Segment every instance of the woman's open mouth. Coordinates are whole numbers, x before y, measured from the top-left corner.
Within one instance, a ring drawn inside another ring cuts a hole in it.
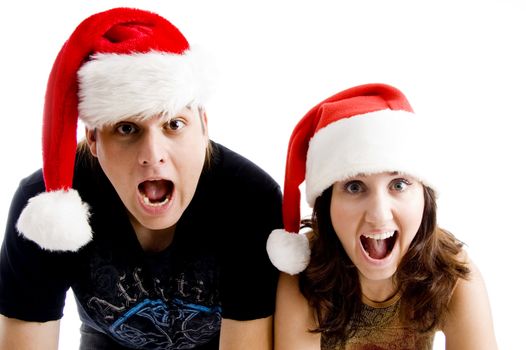
[[[394,246],[398,236],[398,231],[388,231],[383,233],[375,234],[368,234],[360,236],[360,240],[363,248],[370,258],[377,260],[381,260],[387,257],[391,252]]]
[[[144,204],[151,207],[159,207],[164,205],[168,203],[172,197],[174,189],[174,185],[172,181],[166,180],[149,180],[143,182],[138,185],[138,189]]]

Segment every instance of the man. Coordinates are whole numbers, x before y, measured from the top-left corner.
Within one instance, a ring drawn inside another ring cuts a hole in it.
[[[66,291],[71,287],[75,295],[81,321],[81,349],[272,349],[272,320],[277,273],[266,256],[265,245],[268,233],[281,226],[281,192],[275,181],[253,163],[208,138],[207,116],[204,107],[207,85],[199,57],[176,27],[158,15],[137,9],[118,8],[93,15],[79,25],[58,54],[49,78],[44,111],[43,168],[22,181],[12,203],[0,257],[0,349],[57,348],[59,327]],[[75,137],[78,117],[86,126],[86,139],[78,145]]]

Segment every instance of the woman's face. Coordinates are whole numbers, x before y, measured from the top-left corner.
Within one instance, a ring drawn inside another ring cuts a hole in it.
[[[381,173],[369,175],[359,175],[333,185],[330,209],[331,220],[336,233],[346,252],[358,269],[361,282],[391,280],[402,258],[407,251],[421,224],[424,207],[424,197],[422,184],[412,177],[396,173]]]
[[[132,118],[95,130],[88,130],[86,136],[92,154],[97,157],[104,172],[109,179],[128,211],[133,225],[136,229],[158,230],[172,227],[179,219],[193,197],[204,163],[208,138],[206,117],[189,109],[186,109],[168,120],[155,117],[143,120]]]

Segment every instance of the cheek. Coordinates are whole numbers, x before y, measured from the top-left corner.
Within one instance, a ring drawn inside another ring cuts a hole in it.
[[[110,138],[105,135],[107,134],[99,133],[98,139],[96,143],[96,147],[97,157],[102,166],[103,164],[107,166],[111,165],[112,161],[117,161],[121,158],[118,152],[118,148],[112,143]]]
[[[420,203],[414,203],[414,206],[408,206],[403,213],[405,230],[409,235],[410,240],[412,241],[416,235],[416,234],[422,223],[424,206],[423,201]]]
[[[355,218],[357,214],[344,202],[340,201],[338,199],[331,201],[330,211],[331,221],[334,229],[339,238],[342,243],[350,237],[354,237],[356,229],[355,225],[359,221]]]
[[[128,180],[129,171],[126,166],[119,161],[114,160],[108,161],[99,160],[100,165],[104,173],[118,193],[122,199],[124,194],[123,192],[129,187],[127,182]]]
[[[187,144],[184,150],[180,148],[180,152],[172,155],[173,163],[177,172],[179,177],[185,179],[185,183],[192,187],[196,185],[202,171],[205,159],[206,151],[206,145],[196,140],[197,142],[194,141],[192,145]]]
[[[108,178],[114,187],[119,191],[127,186],[126,182],[131,173],[130,157],[129,152],[119,152],[119,150],[107,145],[99,145],[97,150],[98,154],[97,158],[104,173]]]
[[[200,124],[196,125],[192,125],[189,130],[185,130],[184,134],[176,138],[169,140],[169,147],[174,150],[176,150],[177,155],[173,154],[175,156],[184,157],[185,161],[198,161],[204,153],[208,143],[208,139],[204,133],[202,132]]]

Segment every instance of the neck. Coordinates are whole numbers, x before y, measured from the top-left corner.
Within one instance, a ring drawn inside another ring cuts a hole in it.
[[[393,280],[394,279],[382,280],[368,280],[360,276],[360,283],[362,294],[365,298],[378,303],[388,300],[392,297],[397,293],[397,289]]]
[[[141,225],[137,222],[135,220],[131,220],[137,238],[143,250],[147,252],[159,252],[167,248],[172,242],[174,234],[175,229],[175,225],[164,229],[157,230],[149,229]]]

